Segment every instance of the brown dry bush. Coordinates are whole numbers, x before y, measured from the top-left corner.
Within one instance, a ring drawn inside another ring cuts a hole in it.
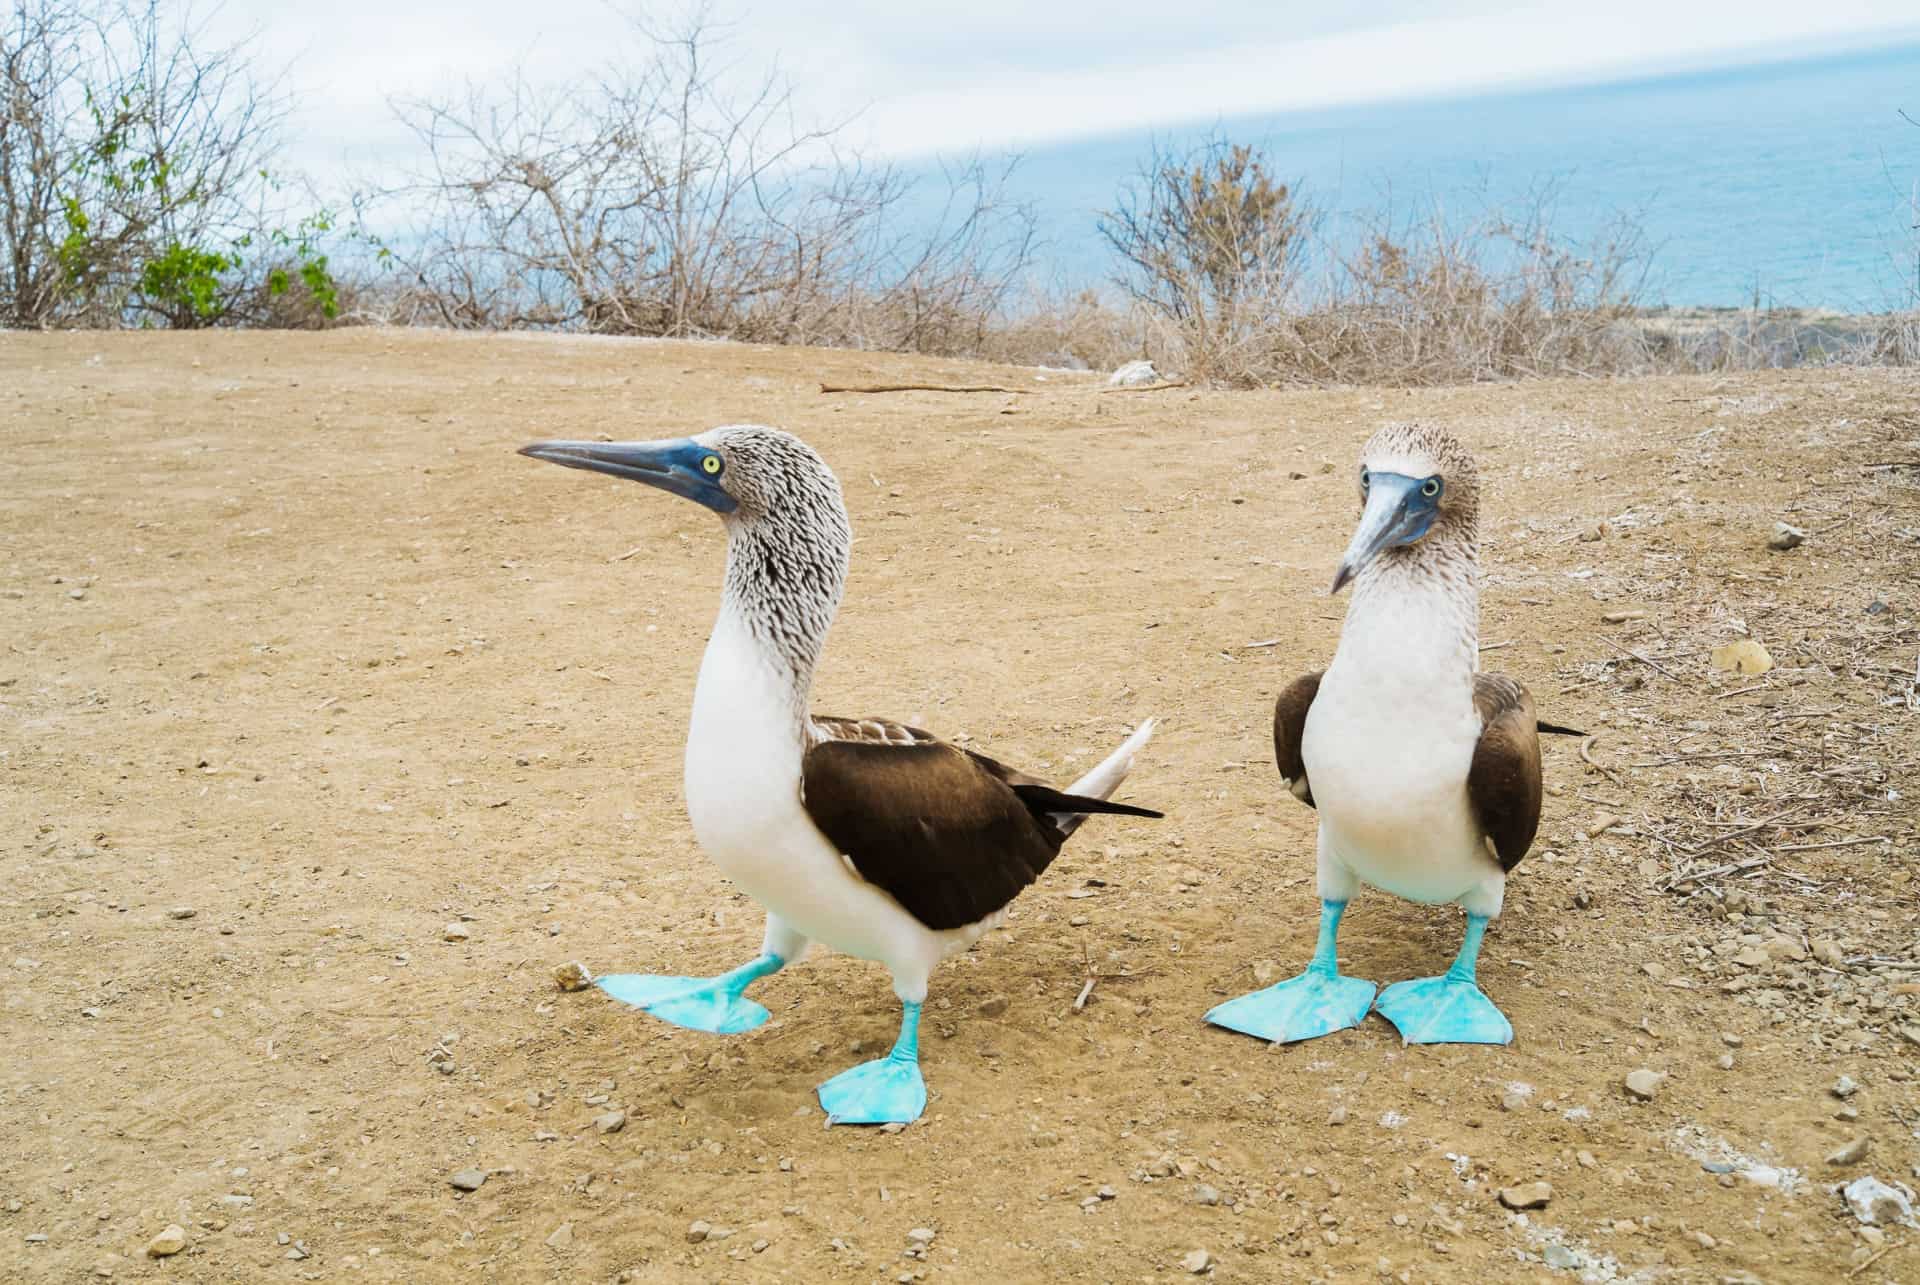
[[[680,30],[662,33],[635,22],[640,49],[593,80],[550,89],[516,78],[499,86],[472,86],[460,97],[399,102],[395,109],[422,144],[427,166],[394,195],[420,211],[404,266],[440,323],[461,328],[554,327],[609,334],[724,338],[784,344],[838,344],[932,352],[978,352],[1030,258],[1032,212],[1004,196],[1005,175],[976,162],[948,173],[948,202],[940,218],[901,231],[910,185],[891,168],[869,166],[835,146],[838,129],[796,127],[787,88],[773,75],[736,94],[711,67],[714,39],[697,16]]]

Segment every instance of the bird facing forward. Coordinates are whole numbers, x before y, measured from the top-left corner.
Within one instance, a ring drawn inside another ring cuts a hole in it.
[[[1479,475],[1470,452],[1445,431],[1416,424],[1383,428],[1364,446],[1358,478],[1362,514],[1333,582],[1333,593],[1352,584],[1351,603],[1331,665],[1290,684],[1276,702],[1273,727],[1277,764],[1290,793],[1318,811],[1317,869],[1322,911],[1317,949],[1304,974],[1214,1007],[1207,1021],[1273,1041],[1298,1041],[1353,1026],[1377,1009],[1411,1042],[1508,1043],[1512,1025],[1476,984],[1476,962],[1486,924],[1501,911],[1505,880],[1533,843],[1543,802],[1539,732],[1570,730],[1537,723],[1531,698],[1518,681],[1478,671]],[[1338,974],[1335,943],[1340,917],[1361,882],[1423,904],[1458,903],[1467,912],[1466,938],[1446,975],[1397,982],[1375,997],[1374,983]]]

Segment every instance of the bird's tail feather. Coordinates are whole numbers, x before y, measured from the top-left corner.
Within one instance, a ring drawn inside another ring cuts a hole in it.
[[[1082,800],[1108,800],[1131,771],[1135,755],[1149,741],[1156,726],[1156,719],[1148,718],[1116,750],[1061,793]],[[1052,812],[1056,825],[1064,835],[1070,835],[1086,818],[1088,811]],[[1130,814],[1161,815],[1142,809]]]
[[[1584,731],[1554,724],[1539,720],[1536,725],[1539,733],[1552,735],[1581,736],[1588,735]]]

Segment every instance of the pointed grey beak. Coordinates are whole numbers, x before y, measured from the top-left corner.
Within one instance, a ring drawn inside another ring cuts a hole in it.
[[[519,453],[540,460],[640,482],[699,503],[719,513],[726,514],[738,508],[737,501],[717,482],[724,464],[714,467],[719,455],[689,437],[650,442],[612,443],[560,440],[535,442],[520,448]]]
[[[1435,515],[1436,504],[1419,493],[1424,480],[1386,472],[1374,472],[1369,475],[1369,489],[1363,514],[1333,580],[1329,594],[1336,594],[1385,548],[1415,542],[1425,534]]]

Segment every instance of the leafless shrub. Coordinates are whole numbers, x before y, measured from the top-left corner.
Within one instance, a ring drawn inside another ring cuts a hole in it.
[[[1231,383],[1260,382],[1261,354],[1274,327],[1283,319],[1300,267],[1300,251],[1313,219],[1286,184],[1274,182],[1262,152],[1215,136],[1182,153],[1157,145],[1133,182],[1122,190],[1116,208],[1101,215],[1098,229],[1121,265],[1114,282],[1140,310],[1169,328],[1192,378]]]
[[[426,148],[427,168],[397,195],[424,211],[406,267],[444,324],[467,327],[530,326],[576,327],[600,333],[724,337],[775,343],[846,343],[934,352],[977,347],[1031,253],[1031,215],[1002,196],[1004,178],[977,163],[950,174],[947,214],[917,235],[894,231],[909,187],[893,169],[867,166],[835,147],[836,129],[795,126],[787,89],[772,75],[736,95],[709,66],[713,35],[697,17],[681,30],[665,34],[636,25],[642,53],[587,83],[549,91],[517,78],[502,87],[471,87],[458,99],[407,101],[395,109]]]
[[[263,173],[286,112],[287,101],[256,76],[247,46],[211,42],[191,10],[153,0],[11,0],[0,35],[0,321],[13,326],[114,325],[145,318],[171,325],[199,325],[224,317],[234,297],[257,286],[262,277],[247,277],[242,246],[273,189]]]

